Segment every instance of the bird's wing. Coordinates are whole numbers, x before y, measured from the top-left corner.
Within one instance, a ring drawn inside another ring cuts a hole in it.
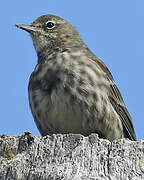
[[[125,105],[121,95],[116,85],[114,83],[110,85],[111,92],[109,96],[110,101],[115,110],[118,114],[119,115],[122,122],[125,135],[125,137],[127,137],[131,140],[136,140],[136,137],[132,121],[131,117]]]
[[[110,83],[110,89],[109,98],[112,105],[115,110],[118,114],[122,122],[123,127],[125,135],[125,137],[127,137],[131,140],[136,140],[136,137],[132,121],[131,117],[125,105],[122,97],[116,85],[115,85],[113,77],[111,73],[104,63],[98,58],[96,57],[94,60],[106,74],[106,77]]]

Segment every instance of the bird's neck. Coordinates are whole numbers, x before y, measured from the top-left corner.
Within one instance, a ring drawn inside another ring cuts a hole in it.
[[[43,63],[43,62],[52,60],[56,59],[57,55],[63,53],[63,52],[67,52],[71,53],[72,52],[76,52],[81,50],[82,46],[78,45],[80,44],[75,44],[75,46],[67,45],[68,46],[53,47],[47,47],[47,46],[42,49],[39,51],[37,51],[38,61],[38,63]]]
[[[56,58],[57,54],[60,50],[61,49],[54,47],[56,48],[52,48],[46,47],[44,48],[39,51],[37,51],[38,61],[38,63],[42,63],[46,61],[50,61],[52,59]]]

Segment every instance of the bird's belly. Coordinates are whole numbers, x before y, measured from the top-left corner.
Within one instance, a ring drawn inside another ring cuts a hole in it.
[[[57,90],[53,90],[51,95],[44,93],[40,90],[35,91],[35,96],[31,96],[30,92],[30,103],[33,115],[36,122],[37,126],[41,133],[43,135],[59,133],[75,133],[84,135],[88,135],[92,133],[100,133],[101,137],[106,137],[110,140],[122,137],[122,126],[119,117],[115,116],[115,112],[110,104],[108,109],[104,109],[104,104],[101,102],[100,108],[98,109],[97,103],[90,103],[85,106],[85,100],[83,97],[81,100],[77,99],[71,101],[71,97],[70,94],[65,94],[64,90],[61,89]]]
[[[85,120],[86,118],[83,113],[82,109],[84,109],[85,108],[81,107],[79,103],[74,103],[73,105],[71,101],[69,95],[65,95],[63,91],[53,91],[51,95],[51,96],[42,93],[41,90],[36,90],[38,95],[33,98],[32,97],[30,93],[30,102],[32,111],[35,118],[34,118],[39,129],[42,135],[57,133],[79,133],[85,135],[89,134],[85,128]],[[34,107],[36,103],[37,107]]]
[[[48,120],[53,126],[54,127],[55,127],[57,132],[62,133],[82,133],[83,131],[83,126],[82,128],[83,120],[83,116],[79,106],[77,105],[79,104],[75,104],[75,107],[74,105],[70,103],[70,98],[69,96],[65,96],[63,92],[62,92],[59,94],[58,94],[54,92],[53,91],[51,99],[52,103],[52,107],[50,112],[48,112],[47,117],[49,117]]]

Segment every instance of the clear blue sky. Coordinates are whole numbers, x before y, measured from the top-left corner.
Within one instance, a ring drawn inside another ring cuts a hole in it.
[[[37,61],[37,57],[30,36],[25,32],[13,26],[16,23],[29,24],[39,16],[46,14],[54,14],[62,17],[66,19],[76,27],[82,36],[84,41],[95,54],[104,61],[111,71],[123,97],[133,120],[138,140],[144,138],[144,0],[135,1],[137,0],[95,0],[91,1],[87,0],[38,0],[27,0],[23,1],[17,0],[6,0],[0,2],[0,51],[0,79],[1,85],[0,92],[0,134],[17,135],[23,134],[26,131],[30,131],[35,135],[39,135],[39,133],[34,122],[29,108],[27,88],[30,74],[32,72]]]

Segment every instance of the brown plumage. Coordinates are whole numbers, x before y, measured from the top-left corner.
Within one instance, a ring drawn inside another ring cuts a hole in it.
[[[52,15],[46,15],[40,17],[29,26],[21,25],[15,25],[18,27],[29,32],[31,34],[38,57],[38,63],[30,78],[29,87],[29,97],[30,105],[36,124],[42,135],[57,133],[79,133],[84,135],[88,135],[92,133],[98,133],[100,137],[106,138],[110,140],[126,137],[132,140],[136,140],[136,136],[134,130],[132,120],[128,112],[121,95],[117,87],[114,82],[112,75],[103,62],[91,52],[82,40],[76,29],[70,24],[62,18]]]

